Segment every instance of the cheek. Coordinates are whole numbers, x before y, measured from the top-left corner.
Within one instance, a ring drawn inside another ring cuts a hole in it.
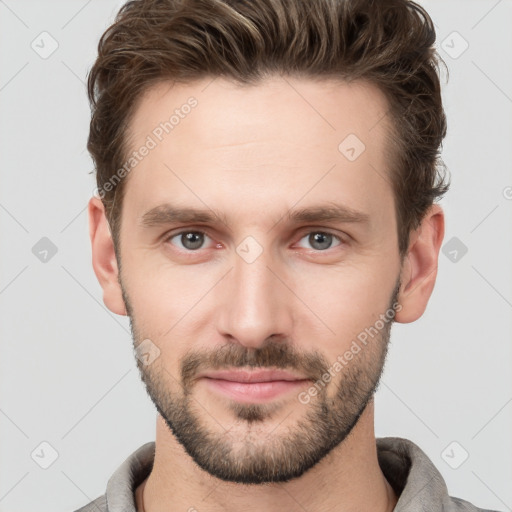
[[[137,302],[137,309],[140,315],[144,311],[150,311],[157,319],[159,312],[169,312],[174,308],[181,309],[181,304],[186,303],[188,298],[194,298],[207,284],[204,278],[210,273],[205,269],[200,270],[193,265],[185,265],[172,262],[162,246],[156,244],[152,246],[144,246],[138,245],[127,236],[125,245],[130,248],[124,251],[122,262],[122,275],[134,304]],[[199,285],[202,279],[204,285]]]
[[[175,330],[187,319],[187,315],[209,288],[207,281],[201,278],[197,271],[194,273],[191,266],[186,268],[155,261],[153,255],[141,251],[137,258],[133,255],[124,261],[122,269],[123,285],[128,296],[133,310],[139,334],[145,337],[158,339],[172,337]]]
[[[173,265],[149,253],[145,255],[141,254],[136,258],[132,257],[131,266],[125,265],[127,280],[126,286],[132,305],[139,339],[148,339],[159,348],[159,364],[165,377],[175,384],[181,380],[180,367],[181,360],[191,350],[206,352],[211,351],[213,339],[223,344],[215,331],[215,319],[219,303],[219,294],[222,290],[220,279],[227,270],[211,266]]]
[[[333,361],[350,346],[352,341],[363,331],[374,324],[388,308],[395,283],[395,276],[389,270],[385,272],[369,266],[359,268],[347,267],[316,273],[315,277],[302,275],[298,294],[311,311],[309,325],[314,326],[315,334],[310,340],[304,339],[304,333],[295,333],[305,342],[311,344],[311,348],[318,348],[318,338],[322,339],[322,350],[328,359]]]

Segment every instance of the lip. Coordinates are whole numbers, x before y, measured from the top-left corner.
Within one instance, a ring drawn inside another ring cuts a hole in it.
[[[283,370],[253,370],[249,371],[245,370],[228,370],[224,371],[209,372],[202,374],[199,377],[235,382],[248,383],[279,381],[289,381],[308,380],[306,377]]]
[[[199,379],[205,383],[211,391],[221,394],[229,398],[239,402],[254,403],[264,403],[293,391],[297,392],[299,388],[310,383],[311,379],[282,370],[259,370],[249,371],[238,370],[234,371],[225,371],[211,372],[200,375]]]

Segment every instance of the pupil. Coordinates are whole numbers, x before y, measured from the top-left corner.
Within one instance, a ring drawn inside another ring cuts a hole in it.
[[[186,248],[191,249],[196,249],[201,246],[202,241],[201,237],[199,233],[191,232],[184,235],[186,243],[183,243],[183,238],[182,241],[183,244]],[[194,238],[196,238],[195,242]]]
[[[320,244],[320,249],[324,249],[329,248],[331,235],[327,233],[316,233],[312,235],[310,235],[310,243],[314,248],[315,244]]]

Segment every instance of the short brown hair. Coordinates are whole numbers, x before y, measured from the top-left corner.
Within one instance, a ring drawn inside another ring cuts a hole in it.
[[[163,81],[185,83],[211,76],[223,76],[242,84],[255,85],[268,75],[279,74],[317,79],[362,80],[375,85],[387,96],[393,135],[393,157],[389,170],[394,193],[400,255],[407,253],[410,231],[418,227],[428,208],[449,189],[444,173],[446,169],[439,155],[446,128],[438,71],[440,62],[444,63],[434,48],[435,32],[432,20],[424,9],[413,1],[405,0],[135,0],[126,2],[100,40],[97,58],[88,76],[88,91],[92,114],[87,147],[95,163],[97,181],[116,246],[119,240],[120,218],[125,180],[104,187],[126,160],[127,148],[126,133],[138,101],[151,86]]]

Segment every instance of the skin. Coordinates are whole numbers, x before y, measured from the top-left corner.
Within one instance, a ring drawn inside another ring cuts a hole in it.
[[[218,77],[185,85],[161,84],[150,89],[138,105],[129,130],[131,149],[139,148],[159,123],[193,96],[199,103],[127,176],[117,258],[102,202],[94,196],[88,206],[94,269],[107,307],[118,315],[130,315],[135,346],[147,338],[160,350],[160,356],[147,366],[138,362],[141,375],[158,410],[154,469],[135,494],[139,511],[156,512],[167,510],[232,511],[245,510],[392,511],[398,499],[378,465],[375,437],[373,395],[384,366],[390,323],[330,380],[321,393],[302,404],[296,390],[264,404],[242,404],[211,389],[202,379],[183,380],[183,364],[193,354],[201,369],[211,369],[216,356],[222,370],[235,361],[263,363],[262,353],[274,364],[258,366],[293,369],[313,380],[350,348],[352,341],[397,301],[395,322],[410,323],[422,316],[435,284],[439,252],[444,234],[444,213],[438,205],[431,206],[418,229],[411,233],[409,248],[403,262],[399,255],[393,192],[388,177],[389,169],[387,100],[374,85],[273,77],[245,89]],[[168,223],[151,227],[143,226],[142,215],[164,202],[218,211],[227,218],[210,224]],[[304,222],[290,225],[286,216],[289,211],[329,203],[341,204],[368,215],[368,222]],[[367,148],[355,161],[349,161],[337,148],[348,134],[356,134]],[[250,235],[263,251],[250,264],[235,250]],[[178,233],[184,230],[206,233],[200,249],[189,250]],[[332,425],[342,434],[321,453],[322,437]],[[308,235],[320,232],[334,234],[323,247]],[[300,453],[312,458],[295,476],[286,475],[286,468],[300,469]],[[200,444],[173,434],[171,427],[191,433]],[[282,472],[273,482],[263,468],[281,468]],[[204,447],[203,453],[190,453],[191,445]],[[239,483],[249,475],[261,483]],[[322,403],[331,413],[321,415]],[[219,461],[227,461],[222,475]],[[309,390],[310,381],[300,391]]]

